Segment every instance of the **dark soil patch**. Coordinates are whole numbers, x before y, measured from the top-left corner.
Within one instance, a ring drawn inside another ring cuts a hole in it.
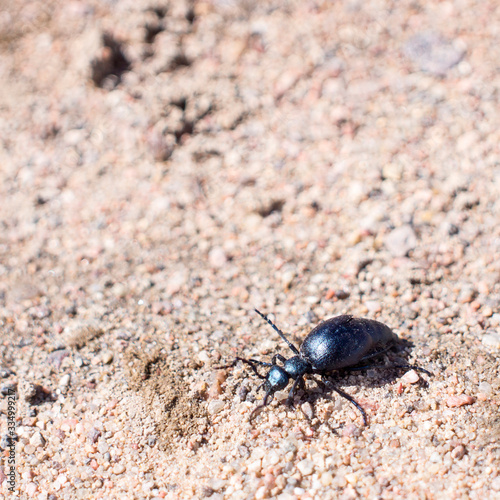
[[[134,349],[126,353],[125,364],[130,387],[143,397],[150,415],[155,421],[157,435],[159,439],[160,448],[168,449],[181,439],[203,432],[207,422],[204,401],[198,398],[190,392],[187,370],[171,359],[163,352],[158,351],[151,354],[141,353]]]

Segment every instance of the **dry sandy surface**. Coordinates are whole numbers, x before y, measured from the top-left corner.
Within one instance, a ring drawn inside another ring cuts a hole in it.
[[[494,0],[398,1],[106,0],[2,0],[0,14],[0,315],[2,495],[40,500],[190,498],[232,499],[273,498],[487,499],[500,497],[499,401],[500,297],[500,4]],[[311,381],[295,396],[295,409],[285,406],[282,393],[249,423],[249,415],[264,395],[248,365],[219,370],[237,355],[269,361],[274,353],[291,354],[275,332],[252,310],[257,306],[298,344],[323,319],[345,313],[379,320],[391,326],[409,347],[384,354],[381,365],[407,360],[433,372],[433,377],[390,368],[331,374],[333,382],[357,399],[369,416],[366,428],[353,405]],[[9,392],[16,393],[16,493],[8,492],[8,426]]]

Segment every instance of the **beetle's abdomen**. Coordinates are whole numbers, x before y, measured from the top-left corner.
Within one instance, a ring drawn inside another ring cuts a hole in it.
[[[350,316],[341,316],[325,321],[312,330],[303,342],[300,351],[302,356],[317,370],[331,371],[358,364],[363,358],[368,357],[382,351],[390,345],[396,338],[390,328],[379,322],[372,320],[357,318]]]

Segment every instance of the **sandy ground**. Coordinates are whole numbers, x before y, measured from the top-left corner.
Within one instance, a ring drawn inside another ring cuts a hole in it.
[[[0,6],[0,277],[2,494],[6,497],[47,499],[274,498],[490,499],[500,497],[499,403],[500,295],[500,72],[500,3],[493,1],[278,1],[226,0],[194,1],[93,0],[71,1],[2,0]],[[407,360],[431,371],[434,377],[385,368],[333,374],[331,380],[355,398],[368,414],[368,426],[349,402],[311,382],[295,396],[295,410],[284,405],[282,393],[250,423],[249,415],[263,397],[249,366],[218,370],[238,356],[269,361],[274,353],[291,354],[275,332],[252,309],[264,312],[298,345],[318,322],[341,313],[372,318],[388,324],[410,347],[384,355],[381,365]],[[13,445],[16,455],[15,493],[9,491],[8,458]],[[9,442],[7,413],[14,403],[17,439]]]

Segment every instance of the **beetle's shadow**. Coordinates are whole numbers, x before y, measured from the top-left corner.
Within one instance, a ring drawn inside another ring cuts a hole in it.
[[[313,404],[320,399],[327,399],[334,402],[340,396],[331,386],[338,387],[349,394],[349,387],[354,386],[368,388],[377,388],[387,386],[397,381],[405,373],[413,368],[424,370],[424,368],[409,362],[410,352],[414,344],[407,340],[400,339],[398,343],[385,353],[366,362],[344,369],[325,374],[320,377],[322,382],[315,391],[305,389],[299,400],[295,399],[296,404],[308,401]],[[425,387],[429,385],[426,379],[421,376],[416,386]],[[313,381],[318,381],[319,375],[314,375]]]

